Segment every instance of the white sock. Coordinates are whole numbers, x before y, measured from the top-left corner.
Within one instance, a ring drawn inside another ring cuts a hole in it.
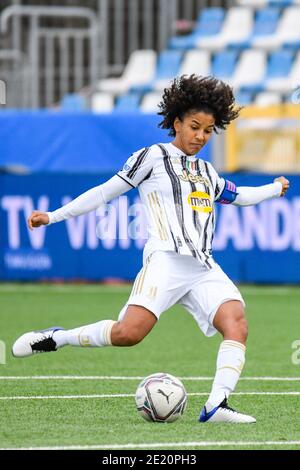
[[[92,347],[100,347],[104,346],[111,345],[111,332],[113,325],[117,322],[110,320],[103,320],[96,323],[79,327],[74,329],[68,330],[58,330],[53,334],[53,338],[56,343],[58,348],[64,346],[68,344],[73,346]]]
[[[229,394],[234,390],[238,381],[245,362],[245,353],[246,349],[244,345],[236,341],[230,340],[224,340],[220,346],[217,358],[217,368],[211,392],[205,406],[208,411],[217,406],[223,401],[225,397],[228,398]]]

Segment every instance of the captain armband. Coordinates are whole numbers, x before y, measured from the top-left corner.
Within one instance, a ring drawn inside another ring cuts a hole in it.
[[[216,201],[217,202],[221,204],[230,204],[234,202],[238,194],[237,191],[236,185],[230,181],[229,180],[225,180],[225,185],[223,190]]]

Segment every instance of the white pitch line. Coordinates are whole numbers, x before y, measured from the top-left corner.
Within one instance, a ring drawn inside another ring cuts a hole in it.
[[[134,394],[96,394],[92,395],[60,395],[38,396],[0,396],[0,400],[40,400],[47,399],[45,400],[52,399],[87,399],[110,398],[121,398],[134,397]]]
[[[8,293],[12,292],[19,293],[34,293],[47,291],[47,292],[52,293],[73,294],[74,292],[78,292],[78,289],[84,293],[98,293],[111,294],[115,292],[126,293],[131,289],[133,284],[129,282],[130,283],[102,284],[46,284],[0,284],[0,292]],[[239,289],[247,295],[263,296],[266,295],[285,295],[297,291],[297,287],[275,287],[277,288],[269,287],[263,287],[259,288],[240,284]]]
[[[0,376],[0,380],[66,380],[106,380],[127,381],[143,380],[146,376],[90,376],[52,375],[47,376]],[[238,381],[300,381],[300,377],[273,377],[264,376],[260,377],[241,377]],[[192,376],[182,377],[178,376],[179,380],[190,381],[212,381],[215,377],[199,376]]]
[[[148,448],[146,449],[158,448],[187,447],[225,447],[231,446],[238,447],[271,446],[300,446],[300,441],[293,441],[202,441],[180,442],[165,442],[143,443],[114,444],[84,445],[57,446],[39,447],[22,447],[0,448],[0,450],[98,450],[130,449],[139,449]]]
[[[123,398],[134,397],[136,394],[92,394],[88,395],[60,395],[38,396],[0,396],[0,400],[37,400],[60,399],[89,399],[112,398]],[[233,395],[242,396],[251,395],[286,396],[300,396],[300,391],[291,391],[289,392],[234,392],[230,394]],[[207,396],[209,392],[193,392],[188,394],[188,396]]]
[[[5,293],[27,293],[25,294],[41,293],[45,292],[51,294],[71,294],[78,293],[78,291],[83,294],[98,294],[111,295],[116,293],[119,294],[127,294],[132,288],[132,284],[124,285],[109,285],[105,286],[101,285],[97,286],[87,286],[78,284],[78,286],[36,286],[0,286],[0,292]]]

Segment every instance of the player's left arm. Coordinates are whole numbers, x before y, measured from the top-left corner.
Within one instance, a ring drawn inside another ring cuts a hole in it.
[[[232,204],[240,206],[244,206],[255,205],[266,200],[279,197],[284,196],[289,188],[290,184],[288,179],[283,176],[278,177],[274,179],[273,183],[268,184],[256,187],[246,186],[236,186],[233,182],[221,177],[210,163],[206,161],[206,165],[210,179],[214,188],[214,201],[223,204]]]
[[[284,196],[289,188],[289,181],[283,176],[274,179],[274,182],[266,185],[255,187],[243,187],[241,186],[236,188],[236,197],[232,204],[240,206],[246,206],[258,204],[266,200],[278,197]]]
[[[283,176],[274,179],[273,183],[256,187],[244,186],[237,186],[232,182],[221,177],[215,172],[216,178],[215,202],[223,204],[233,204],[239,206],[244,206],[255,205],[266,200],[279,197],[284,196],[289,188],[290,182]]]

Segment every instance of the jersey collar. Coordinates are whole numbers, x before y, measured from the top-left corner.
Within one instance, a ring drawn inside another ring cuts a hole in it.
[[[197,160],[196,154],[194,155],[187,155],[180,149],[173,144],[173,143],[170,142],[166,144],[161,144],[165,146],[166,146],[169,152],[171,157],[173,156],[177,157],[178,156],[186,156],[188,160],[193,161]]]

